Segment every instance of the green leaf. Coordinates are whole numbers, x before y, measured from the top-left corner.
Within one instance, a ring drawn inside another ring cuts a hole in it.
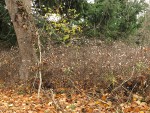
[[[70,38],[69,35],[64,35],[63,40],[64,41],[68,40]]]

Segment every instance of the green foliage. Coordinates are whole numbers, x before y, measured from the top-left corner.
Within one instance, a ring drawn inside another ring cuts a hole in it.
[[[5,2],[4,1],[0,1],[0,30],[1,28],[0,33],[0,40],[1,42],[5,42],[10,45],[10,44],[13,45],[16,43],[16,37],[15,32],[13,28],[13,26],[11,22],[11,20],[9,16],[8,12],[5,7]]]
[[[34,6],[36,13],[36,20],[38,28],[42,29],[42,31],[45,31],[53,40],[54,41],[58,43],[68,43],[75,39],[75,40],[79,38],[79,34],[82,33],[87,36],[92,38],[95,37],[100,37],[103,35],[109,39],[116,39],[125,38],[132,34],[139,28],[140,28],[143,21],[144,20],[142,16],[137,18],[137,14],[138,15],[142,13],[146,10],[147,4],[145,4],[144,0],[138,1],[138,0],[127,2],[129,1],[123,0],[96,0],[95,4],[89,3],[85,0],[34,0]],[[1,27],[0,36],[0,40],[8,42],[12,44],[16,44],[16,36],[8,13],[4,6],[5,6],[5,4],[4,0],[0,2],[0,29]],[[56,14],[56,15],[61,18],[57,21],[48,21],[49,16],[53,15],[51,14]]]
[[[74,13],[76,13],[76,10],[72,9],[69,9],[69,11],[71,14],[70,16],[71,20],[67,18],[64,17],[57,21],[47,21],[47,22],[44,27],[45,27],[46,32],[50,35],[51,39],[57,43],[63,43],[67,44],[76,38],[74,37],[77,36],[77,33],[81,33],[82,31],[80,25],[76,25],[78,24],[74,25],[74,23],[78,22],[74,19],[79,15]],[[47,18],[52,14],[50,13],[46,13],[47,17],[45,16]],[[60,16],[58,13],[57,16]]]
[[[44,29],[44,31],[46,31],[54,42],[55,43],[60,43],[71,44],[69,43],[75,40],[79,37],[79,35],[82,31],[81,29],[81,25],[80,21],[79,21],[82,16],[84,16],[84,13],[87,8],[87,5],[85,4],[88,4],[86,0],[75,1],[73,0],[67,1],[69,0],[53,0],[49,2],[50,1],[45,0],[41,1],[37,0],[35,0],[35,6],[36,12],[40,14],[44,19],[39,20],[39,18],[37,21],[38,25],[42,26]],[[51,21],[53,20],[47,21],[52,15],[55,15],[56,19],[57,17],[61,18],[56,21]],[[38,10],[39,9],[41,10]],[[78,34],[78,37],[77,35]]]
[[[62,16],[67,16],[65,17],[70,18],[70,11],[68,10],[72,9],[75,9],[78,14],[80,14],[78,13],[82,14],[88,9],[88,5],[87,0],[34,0],[34,1],[36,8],[37,8],[41,9],[37,11],[42,15],[45,15],[48,11],[49,13],[49,8],[53,9],[53,13],[59,14],[58,13]]]
[[[94,35],[98,35],[101,33],[105,35],[106,37],[110,37],[114,39],[118,39],[123,37],[127,37],[131,34],[133,33],[140,27],[143,20],[141,16],[141,18],[137,18],[137,14],[138,15],[146,10],[146,6],[147,6],[144,1],[139,1],[139,2],[135,0],[135,1],[128,2],[125,0],[97,0],[97,2],[93,4],[91,4],[87,14],[86,16],[87,16],[88,25],[89,25],[88,29],[86,29],[86,33],[90,33],[91,31]]]

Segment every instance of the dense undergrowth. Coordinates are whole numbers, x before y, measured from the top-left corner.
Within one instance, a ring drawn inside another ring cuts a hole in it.
[[[42,59],[43,65],[42,65],[43,91],[50,91],[50,89],[53,89],[54,93],[63,95],[63,99],[74,98],[73,94],[74,95],[82,97],[94,99],[92,100],[88,100],[88,105],[92,101],[93,107],[102,104],[98,99],[104,98],[105,95],[108,98],[103,99],[102,106],[110,102],[118,106],[122,105],[127,107],[126,110],[133,110],[129,109],[133,104],[138,106],[143,102],[145,102],[146,110],[148,110],[150,101],[150,85],[149,87],[150,79],[150,67],[149,69],[150,61],[150,56],[149,52],[150,50],[148,46],[138,46],[128,45],[124,43],[119,41],[108,43],[98,40],[93,41],[89,40],[86,40],[86,43],[80,46],[78,45],[71,46],[61,45],[57,45],[47,44],[44,48],[42,54]],[[13,47],[9,50],[1,50],[0,69],[1,74],[0,75],[1,84],[0,87],[3,88],[10,87],[12,90],[16,88],[15,93],[22,94],[30,94],[35,91],[38,87],[38,79],[33,75],[26,86],[22,85],[19,81],[18,71],[19,69],[20,59],[18,47]],[[65,107],[68,105],[72,107],[72,103],[68,104],[68,102]],[[49,95],[52,93],[48,92],[44,93]],[[111,106],[115,110],[119,108]],[[91,110],[94,110],[94,108],[87,108]],[[136,104],[136,101],[141,102]],[[136,98],[134,102],[133,102],[134,98]],[[138,97],[133,97],[136,95]],[[126,104],[129,102],[131,104]],[[123,110],[124,108],[120,108]],[[59,98],[62,99],[62,97]]]

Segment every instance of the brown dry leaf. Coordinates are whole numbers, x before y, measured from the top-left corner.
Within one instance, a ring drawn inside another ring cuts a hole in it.
[[[140,101],[144,98],[143,97],[136,94],[133,94],[133,101]]]
[[[89,113],[93,113],[93,108],[89,107],[91,108],[86,108],[86,112]]]
[[[123,110],[125,113],[133,111],[134,110],[130,107],[128,108],[123,109]]]
[[[132,108],[134,108],[138,106],[137,103],[133,102],[131,105]]]
[[[101,99],[104,101],[106,101],[108,96],[108,94],[103,94],[105,95],[102,95]]]
[[[140,109],[146,111],[150,109],[150,107],[146,105],[143,105],[139,108],[142,108]]]
[[[112,106],[112,102],[110,101],[107,102],[107,103],[109,106],[110,108]]]
[[[140,112],[141,111],[139,107],[135,107],[133,110],[133,112]]]

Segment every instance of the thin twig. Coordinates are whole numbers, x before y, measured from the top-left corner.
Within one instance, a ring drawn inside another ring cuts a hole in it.
[[[75,89],[77,89],[81,94],[82,92],[75,84],[69,77],[68,80],[70,80],[73,85],[74,85]],[[108,103],[100,99],[98,99],[99,101],[105,104],[110,105]],[[86,95],[85,94],[86,97],[91,98],[90,96]]]
[[[59,112],[60,109],[62,113],[64,113],[63,109],[61,109],[61,108],[57,102],[55,100],[54,93],[52,89],[50,89],[52,102],[54,103],[54,105]]]
[[[70,78],[69,78],[67,78],[73,85],[75,89],[77,89],[81,94],[82,92],[75,84]]]
[[[129,102],[129,100],[135,87],[138,85],[136,84],[135,84],[131,91],[129,96],[127,102]]]
[[[121,87],[122,87],[123,84],[132,79],[133,75],[134,75],[135,67],[133,67],[133,70],[130,77],[126,80],[122,82],[119,86],[112,90],[112,92],[116,91],[117,90]]]
[[[39,70],[38,71],[40,80],[39,84],[38,93],[38,99],[40,96],[41,89],[42,83],[42,75],[40,67],[41,69],[41,56],[42,58],[41,50],[41,46],[40,37],[38,35],[38,43],[39,55],[39,59],[38,64]]]

